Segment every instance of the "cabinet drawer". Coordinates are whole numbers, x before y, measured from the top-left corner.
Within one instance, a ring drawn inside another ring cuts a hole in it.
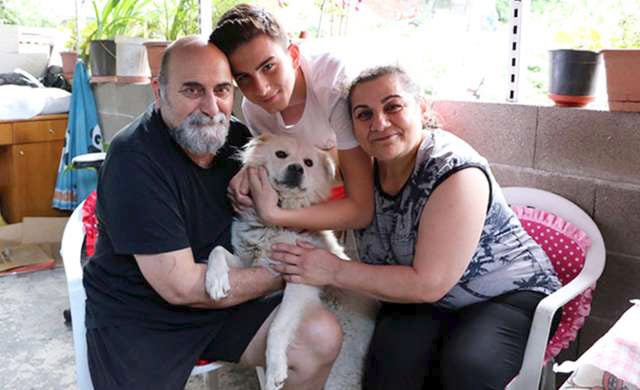
[[[13,124],[13,143],[16,144],[38,142],[58,140],[63,140],[65,136],[67,120],[63,119],[58,120],[41,121],[21,122],[17,122]]]
[[[0,145],[7,145],[12,143],[13,138],[12,129],[12,125],[9,123],[3,123],[1,124],[0,125]]]

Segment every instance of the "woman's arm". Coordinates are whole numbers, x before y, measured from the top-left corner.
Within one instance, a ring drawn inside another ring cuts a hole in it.
[[[489,196],[489,186],[486,176],[478,169],[471,168],[462,170],[452,175],[439,185],[427,201],[420,220],[414,262],[412,266],[371,265],[358,262],[344,262],[326,251],[304,245],[294,246],[279,244],[275,246],[272,258],[284,263],[273,268],[285,274],[285,281],[318,285],[329,285],[359,291],[383,301],[403,303],[435,302],[442,298],[458,281],[466,269],[477,248],[484,224]]]
[[[369,224],[373,216],[374,209],[372,163],[370,157],[359,147],[347,150],[342,150],[338,152],[341,170],[343,174],[347,198],[319,204],[300,209],[281,209],[276,206],[275,191],[266,185],[265,177],[259,178],[260,172],[249,173],[250,192],[258,215],[268,224],[283,226],[299,229],[318,230],[330,229],[339,230],[358,228],[363,228]]]

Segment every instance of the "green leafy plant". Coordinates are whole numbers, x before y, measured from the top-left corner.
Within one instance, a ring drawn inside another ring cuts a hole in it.
[[[117,35],[144,36],[144,20],[142,16],[143,10],[151,0],[107,0],[106,2],[97,0],[92,0],[92,5],[94,12],[95,20],[87,24],[81,33],[82,41],[80,48],[83,57],[87,57],[89,42],[93,40],[108,39],[112,39]]]
[[[554,37],[554,41],[561,47],[576,49],[580,49],[597,51],[603,47],[603,44],[601,32],[597,29],[591,26],[578,26],[571,31],[567,30],[557,31]]]
[[[640,49],[640,16],[637,14],[629,14],[620,20],[617,26],[617,32],[611,41],[612,47],[619,48],[631,48]]]
[[[199,7],[198,0],[156,0],[151,3],[152,12],[148,12],[148,17],[146,18],[147,28],[147,37],[172,41],[182,36],[198,33],[199,29],[198,21],[199,15],[198,11]],[[212,0],[212,21],[214,26],[223,13],[235,5],[246,2],[246,0]]]
[[[100,10],[98,0],[93,0],[92,3],[95,15],[95,30],[89,35],[90,40],[101,39],[111,39],[117,35],[122,35],[127,34],[139,36],[140,32],[132,34],[134,23],[142,24],[144,19],[142,17],[142,11],[149,2],[149,0],[108,0]]]
[[[212,5],[213,5],[212,16],[213,26],[215,26],[220,17],[228,10],[234,6],[238,4],[245,3],[250,3],[246,0],[213,0]],[[285,7],[287,6],[285,2],[279,3],[280,6]]]
[[[157,38],[172,41],[181,36],[197,33],[198,29],[198,0],[157,0],[152,2],[152,12],[148,12],[150,18],[147,19],[147,35],[152,38]]]

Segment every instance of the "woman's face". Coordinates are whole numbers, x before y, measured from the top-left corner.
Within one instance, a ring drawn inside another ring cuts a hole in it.
[[[405,156],[413,152],[422,140],[422,122],[426,109],[426,103],[405,91],[397,76],[390,74],[360,84],[355,87],[351,94],[352,108],[351,113],[355,135],[360,144],[366,152],[381,162],[391,161]]]

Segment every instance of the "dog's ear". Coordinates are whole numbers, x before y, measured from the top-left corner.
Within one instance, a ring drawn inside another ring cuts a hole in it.
[[[336,179],[336,165],[330,153],[321,150],[320,159],[322,166],[325,171],[328,178],[332,181]]]
[[[249,165],[256,164],[260,165],[260,160],[258,153],[260,146],[265,144],[271,140],[273,136],[271,133],[266,132],[258,135],[254,137],[245,145],[244,149],[241,154],[241,158],[244,165]]]
[[[264,132],[255,137],[259,142],[264,143],[269,141],[273,136],[273,134],[268,132]]]

